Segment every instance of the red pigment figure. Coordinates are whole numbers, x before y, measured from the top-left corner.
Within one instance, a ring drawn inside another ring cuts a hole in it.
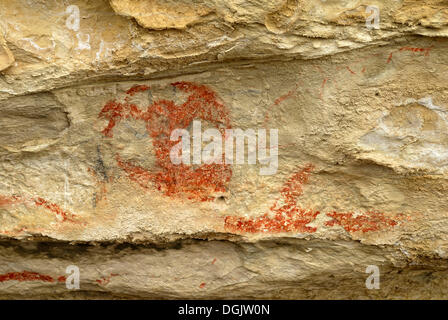
[[[127,174],[129,178],[145,189],[151,181],[156,188],[168,196],[185,196],[190,200],[209,201],[214,200],[213,193],[218,192],[225,192],[232,175],[230,164],[203,164],[195,167],[183,164],[175,165],[170,160],[170,149],[179,142],[170,140],[171,132],[176,129],[187,129],[195,119],[206,120],[222,132],[223,139],[225,139],[225,129],[231,129],[229,114],[225,106],[219,102],[215,92],[204,85],[199,85],[189,82],[176,82],[171,84],[175,88],[190,95],[183,104],[177,105],[171,100],[160,99],[143,109],[129,101],[128,97],[147,90],[149,86],[135,86],[128,90],[123,103],[113,100],[108,102],[99,113],[99,117],[110,121],[102,133],[107,137],[113,137],[113,129],[121,121],[131,118],[145,122],[147,131],[152,140],[158,168],[152,171],[122,159],[117,153],[116,157],[117,165]]]
[[[317,228],[306,226],[317,218],[319,211],[308,210],[301,208],[297,205],[297,198],[301,196],[303,192],[302,185],[308,183],[309,177],[314,167],[313,165],[308,165],[304,168],[295,173],[286,181],[281,190],[281,198],[277,200],[270,209],[270,213],[266,213],[261,217],[252,219],[243,217],[227,216],[225,219],[225,228],[230,231],[237,232],[257,233],[262,232],[276,233],[283,232],[306,232],[311,233],[316,231]]]
[[[118,275],[120,274],[112,273],[108,276],[107,277],[103,277],[100,279],[95,280],[98,284],[102,285],[106,285],[107,284],[111,281],[112,277],[120,276]]]
[[[3,207],[22,203],[26,205],[33,205],[37,206],[42,207],[54,213],[62,219],[62,222],[68,221],[71,222],[76,222],[76,215],[65,211],[56,204],[48,201],[40,197],[27,199],[23,197],[17,196],[8,196],[10,197],[0,195],[0,207]]]
[[[314,168],[314,165],[309,165],[295,173],[286,181],[281,190],[281,196],[270,209],[270,212],[258,218],[248,218],[236,216],[227,216],[225,219],[225,229],[232,232],[243,233],[258,233],[265,232],[269,233],[290,232],[313,233],[318,229],[307,225],[313,222],[321,212],[310,209],[305,209],[298,206],[297,199],[303,194],[303,185],[307,184],[311,173]],[[362,232],[372,232],[385,230],[397,226],[399,222],[407,218],[401,213],[392,218],[387,217],[384,213],[373,211],[369,211],[355,217],[353,212],[345,213],[332,212],[325,214],[333,219],[324,224],[329,227],[341,226],[349,233],[361,231]]]

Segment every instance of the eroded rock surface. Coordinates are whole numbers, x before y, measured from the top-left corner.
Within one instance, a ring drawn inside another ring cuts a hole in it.
[[[401,298],[447,298],[446,274],[448,253],[447,182],[448,166],[448,4],[442,0],[357,1],[309,0],[259,1],[142,0],[52,1],[0,0],[0,235],[0,297],[27,298]],[[202,121],[204,129],[278,129],[278,167],[275,174],[260,175],[264,163],[175,165],[169,155],[175,143],[169,139],[173,129],[181,128],[193,133],[196,121]],[[68,265],[80,267],[81,290],[68,290],[65,285]],[[381,272],[381,288],[366,289],[366,266],[377,265]],[[372,5],[379,10],[379,27],[371,27]]]

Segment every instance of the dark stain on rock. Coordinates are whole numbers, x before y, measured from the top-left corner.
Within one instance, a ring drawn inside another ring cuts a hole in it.
[[[106,168],[103,161],[101,153],[100,147],[98,144],[97,149],[97,156],[95,170],[96,172],[100,173],[103,179],[103,181],[108,181],[109,178],[107,172]]]

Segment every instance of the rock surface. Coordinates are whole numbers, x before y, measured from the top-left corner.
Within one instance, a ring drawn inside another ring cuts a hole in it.
[[[444,298],[448,297],[448,201],[444,199],[448,186],[448,5],[445,0],[347,1],[325,0],[212,0],[146,0],[50,1],[0,0],[0,298],[333,298]],[[278,169],[272,175],[260,175],[263,164],[225,164],[173,165],[170,156],[170,134],[175,127],[191,130],[198,119],[205,128],[278,129]],[[66,289],[66,267],[72,265],[80,267],[80,290]],[[381,289],[366,289],[366,266],[379,266]],[[378,26],[372,25],[372,5],[379,11]]]

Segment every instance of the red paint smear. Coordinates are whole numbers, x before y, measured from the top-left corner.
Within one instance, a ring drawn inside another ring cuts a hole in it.
[[[137,85],[135,86],[134,86],[128,90],[127,89],[126,94],[129,94],[130,96],[134,96],[135,94],[139,92],[143,92],[147,90],[149,90],[149,86],[143,85]]]
[[[46,275],[35,272],[27,271],[23,271],[21,272],[11,272],[3,274],[0,274],[0,282],[13,281],[25,282],[26,281],[40,281],[52,283],[56,281],[59,283],[62,283],[66,282],[66,276],[60,276],[56,278],[49,275]],[[108,276],[97,280],[95,281],[101,284],[105,284],[109,283],[112,277],[120,276],[118,275],[120,274],[112,273]]]
[[[277,106],[284,101],[292,96],[298,91],[299,83],[297,83],[294,88],[285,94],[276,99],[274,102],[270,107]],[[269,109],[265,114],[265,118],[264,121],[266,125],[270,118],[269,113]]]
[[[56,204],[48,201],[40,197],[34,198],[27,200],[22,197],[16,196],[0,196],[0,206],[5,206],[22,203],[26,205],[31,203],[37,206],[41,206],[50,211],[61,217],[63,221],[77,222],[75,220],[76,215],[70,213],[63,210]],[[24,231],[24,228],[20,229]]]
[[[391,62],[393,55],[392,51],[389,55],[389,56],[386,63],[389,64]]]
[[[285,100],[290,97],[294,94],[296,90],[294,89],[276,99],[274,102],[275,105],[278,105]]]
[[[399,221],[386,217],[382,212],[369,211],[364,214],[353,217],[354,213],[336,213],[338,212],[327,213],[327,217],[328,216],[334,219],[326,222],[326,226],[333,226],[337,225],[341,226],[348,232],[355,232],[359,231],[363,232],[378,231],[388,227],[393,227],[397,225]]]
[[[347,66],[346,69],[352,74],[357,74],[355,72],[351,70],[349,66]]]
[[[316,231],[316,227],[308,227],[307,224],[313,222],[319,213],[319,211],[307,210],[301,208],[297,206],[297,198],[301,196],[303,192],[302,185],[308,183],[309,177],[315,166],[309,165],[293,174],[286,182],[281,190],[281,198],[275,202],[269,212],[258,218],[252,219],[243,217],[227,216],[225,219],[225,228],[230,231],[237,232],[257,233],[264,232],[276,233],[281,232],[304,232],[311,233]]]
[[[428,56],[432,48],[426,48],[410,47],[403,47],[399,49],[401,50],[399,51],[404,51],[421,52],[425,52],[425,56]]]
[[[61,209],[57,204],[51,203],[46,200],[42,198],[38,197],[39,198],[34,199],[35,204],[39,206],[42,206],[58,215],[58,216],[62,217],[62,221],[69,221],[74,222],[74,215],[66,212]]]
[[[432,49],[432,47],[427,48],[411,47],[403,47],[398,50],[399,52],[404,51],[410,51],[415,53],[418,52],[425,52],[424,56],[429,56],[430,52]],[[391,62],[393,55],[394,52],[391,52],[387,60],[387,64],[389,64]]]
[[[147,131],[152,139],[156,157],[158,169],[154,172],[139,166],[123,160],[117,155],[117,165],[126,172],[129,178],[144,188],[148,188],[149,181],[154,183],[155,187],[168,196],[174,196],[183,195],[192,200],[209,201],[213,200],[212,193],[217,192],[225,192],[232,174],[229,164],[203,164],[194,168],[189,165],[175,165],[171,162],[169,154],[172,147],[179,142],[170,140],[171,132],[175,129],[184,129],[190,126],[193,120],[200,119],[213,123],[222,133],[224,138],[224,128],[231,128],[229,115],[225,106],[219,102],[215,93],[206,86],[187,82],[177,82],[170,85],[186,93],[190,93],[187,99],[182,105],[176,105],[172,100],[159,100],[143,109],[129,102],[126,97],[123,103],[112,100],[105,105],[99,114],[99,118],[109,119],[109,123],[102,132],[107,137],[113,137],[113,129],[122,120],[131,118],[145,122]]]
[[[141,187],[148,188],[148,185],[149,181],[154,177],[147,170],[139,166],[136,166],[130,163],[131,162],[122,161],[119,155],[117,155],[116,158],[117,163],[119,167],[125,171],[128,175],[129,179],[133,180],[133,181],[138,183]]]
[[[0,194],[0,207],[7,206],[20,202],[20,198],[16,196],[7,197],[5,196],[1,196]]]
[[[214,265],[217,260],[218,259],[214,258],[211,264]]]
[[[112,277],[120,276],[118,275],[120,274],[112,273],[108,276],[107,277],[103,277],[100,279],[94,280],[98,283],[102,285],[108,284],[111,280]]]
[[[207,283],[202,282],[204,283],[201,283],[199,287],[202,288],[204,288],[206,284]]]
[[[39,281],[50,282],[54,282],[54,278],[48,275],[45,275],[34,272],[26,271],[22,271],[24,272],[10,272],[5,274],[1,274],[0,277],[0,282],[10,281],[15,280],[20,282],[27,281]]]

